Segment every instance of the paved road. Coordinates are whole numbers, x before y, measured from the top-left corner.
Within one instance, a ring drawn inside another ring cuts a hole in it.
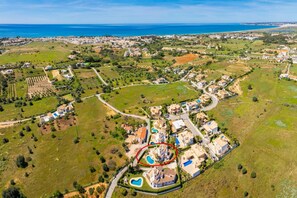
[[[149,138],[150,134],[150,118],[149,120],[146,116],[142,116],[131,114],[127,114],[121,111],[114,107],[104,100],[101,98],[102,93],[96,95],[99,100],[104,104],[116,112],[124,116],[132,117],[133,118],[145,120],[147,124],[148,136]],[[108,189],[105,196],[107,198],[111,198],[112,196],[112,194],[116,187],[119,180],[125,173],[128,169],[128,167],[129,165],[136,166],[138,162],[136,158],[135,158],[133,162],[127,166],[122,169],[113,179]],[[138,154],[141,156],[144,151],[148,148],[142,150],[142,153]],[[148,142],[148,139],[147,140]]]
[[[200,136],[203,140],[204,138],[203,134],[200,131],[192,122],[189,117],[189,114],[187,113],[183,113],[185,114],[181,114],[180,118],[183,119],[184,122],[188,129],[192,132],[194,136]]]
[[[218,104],[219,100],[215,95],[210,93],[207,91],[207,87],[211,85],[212,83],[212,81],[209,85],[204,88],[203,89],[203,93],[208,95],[210,96],[212,101],[210,105],[207,106],[202,108],[201,111],[209,111],[215,108]]]
[[[108,84],[108,83],[104,81],[104,80],[100,75],[95,68],[92,68],[96,74],[103,84],[107,86]]]

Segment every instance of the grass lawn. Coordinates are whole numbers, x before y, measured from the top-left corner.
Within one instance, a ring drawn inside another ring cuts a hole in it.
[[[12,178],[15,181],[17,186],[20,187],[27,197],[47,197],[57,190],[63,191],[66,189],[73,190],[72,182],[76,181],[82,185],[86,185],[92,182],[98,182],[98,176],[103,174],[102,164],[98,158],[103,155],[107,163],[112,160],[116,163],[116,167],[120,167],[124,164],[126,159],[122,145],[122,140],[113,137],[107,132],[103,132],[114,130],[115,124],[115,120],[110,121],[106,119],[106,115],[110,115],[110,111],[101,103],[94,97],[75,105],[77,115],[78,125],[70,127],[64,131],[58,131],[54,132],[57,137],[53,139],[50,134],[42,135],[35,124],[31,124],[32,133],[24,131],[25,136],[20,139],[19,133],[26,124],[5,129],[0,129],[1,139],[5,137],[9,139],[9,143],[6,144],[0,143],[0,159],[4,157],[8,159],[4,162],[0,160],[0,189],[4,189]],[[23,169],[16,167],[15,161],[16,157],[21,154],[27,157],[31,156],[32,160],[27,168]],[[33,132],[39,141],[36,142],[31,139]],[[81,141],[75,145],[73,141],[78,136]],[[91,173],[89,166],[93,166],[97,171]],[[111,170],[107,173],[109,176],[108,181],[115,170]],[[110,152],[114,148],[118,149],[117,153],[113,154]],[[32,150],[34,154],[29,154],[28,150],[28,145]],[[123,122],[123,118],[118,118],[119,125]],[[99,156],[95,153],[96,149],[100,152]],[[28,177],[24,176],[25,172],[29,173]],[[124,155],[119,157],[119,151]],[[94,132],[94,137],[90,134]],[[34,164],[34,169],[31,164]]]
[[[115,78],[119,78],[120,76],[118,72],[116,71],[114,67],[100,67],[99,70],[100,70],[100,74],[104,80]]]
[[[19,81],[15,83],[16,85],[16,93],[17,97],[24,97],[22,98],[26,97],[28,86],[26,82],[24,81]]]
[[[58,102],[56,98],[54,97],[48,97],[38,101],[33,101],[33,106],[30,106],[28,101],[26,106],[21,107],[23,108],[24,112],[21,112],[21,108],[16,108],[14,103],[2,105],[4,109],[4,111],[2,112],[0,112],[0,121],[4,121],[11,120],[16,118],[18,119],[31,117],[35,115],[40,115],[38,114],[46,113],[55,109],[56,109]]]
[[[114,106],[122,111],[127,110],[133,113],[142,114],[141,110],[139,110],[141,107],[148,106],[160,105],[166,103],[180,102],[185,100],[198,98],[200,94],[191,88],[185,83],[180,82],[176,83],[159,85],[145,85],[129,87],[118,90],[118,95],[116,91],[109,94],[103,96]],[[140,97],[142,93],[145,98]]]
[[[243,95],[227,100],[222,101],[211,113],[222,127],[223,125],[240,140],[241,145],[225,157],[220,163],[221,166],[214,166],[201,175],[194,179],[184,185],[183,189],[165,195],[161,197],[195,197],[243,197],[245,190],[253,197],[296,197],[297,187],[297,151],[296,147],[297,137],[296,129],[297,125],[296,119],[297,115],[297,85],[293,82],[282,80],[280,81],[274,73],[275,69],[270,68],[268,69],[257,69],[244,81],[240,83],[243,90]],[[246,175],[244,175],[236,169],[239,163],[243,165],[248,171]],[[253,96],[257,96],[260,101],[256,103],[251,101]],[[257,176],[254,180],[250,176],[252,171],[256,172]],[[253,90],[248,91],[247,86],[252,83]],[[137,197],[150,197],[141,194]]]
[[[71,47],[73,45],[67,44],[67,45],[63,43],[53,42],[34,42],[27,45],[22,46],[10,47],[8,52],[1,56],[0,60],[0,64],[12,64],[22,62],[30,62],[35,65],[42,65],[44,66],[48,64],[52,64],[59,61],[67,60],[67,57],[70,53]]]

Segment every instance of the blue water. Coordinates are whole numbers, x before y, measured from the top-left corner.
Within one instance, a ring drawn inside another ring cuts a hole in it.
[[[188,166],[188,165],[192,164],[192,160],[189,160],[183,163],[184,167]]]
[[[158,133],[158,130],[154,128],[152,128],[152,132],[154,133]]]
[[[155,161],[150,157],[152,156],[147,156],[146,159],[149,164],[154,164]]]
[[[69,24],[68,25],[64,24],[56,25],[57,24],[45,25],[38,24],[33,25],[25,24],[27,25],[15,24],[0,24],[0,37],[18,37],[16,36],[33,38],[38,37],[45,37],[68,36],[104,36],[108,35],[117,36],[135,36],[152,35],[193,34],[218,33],[219,32],[232,32],[237,31],[254,30],[266,28],[271,28],[276,26],[247,25],[235,23],[231,24],[144,24],[122,25],[112,25],[94,24],[90,25],[74,24],[73,25]]]
[[[138,180],[134,179],[131,179],[131,184],[136,186],[140,186],[138,187],[142,186],[143,179],[141,178],[136,179]]]
[[[175,143],[177,146],[181,144],[180,143],[177,137],[175,139]]]

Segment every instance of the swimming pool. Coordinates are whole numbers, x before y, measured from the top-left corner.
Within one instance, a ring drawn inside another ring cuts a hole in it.
[[[133,186],[138,187],[142,187],[143,183],[143,178],[141,177],[137,177],[139,178],[134,178],[130,179],[130,185]]]
[[[152,157],[148,155],[146,158],[146,161],[150,164],[154,164],[155,162],[152,158]]]
[[[200,103],[202,101],[199,99],[195,102]]]
[[[175,139],[175,143],[176,145],[180,145],[180,143],[177,137]]]
[[[184,167],[188,166],[188,165],[192,164],[192,160],[189,160],[183,163]]]
[[[150,130],[154,133],[158,133],[158,130],[154,128],[153,128]]]
[[[53,115],[54,118],[57,118],[59,116],[58,112],[54,112]]]

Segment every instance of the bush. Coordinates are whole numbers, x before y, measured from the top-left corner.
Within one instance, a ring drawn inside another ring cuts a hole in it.
[[[107,172],[109,171],[109,168],[104,162],[103,166],[103,170]]]
[[[247,173],[247,169],[245,168],[242,169],[242,174],[246,174]]]
[[[29,165],[28,164],[25,160],[24,156],[20,155],[19,155],[16,160],[16,163],[17,167],[21,168],[25,168]]]
[[[10,187],[2,192],[2,197],[5,198],[25,198],[25,197],[19,189],[20,188],[17,188],[13,186]]]
[[[258,102],[258,98],[254,96],[253,99],[252,97],[253,102]]]
[[[3,138],[2,141],[3,144],[5,144],[9,142],[9,139],[7,138]]]
[[[89,167],[91,173],[97,172],[96,171],[96,169],[92,166]]]
[[[103,183],[104,181],[104,179],[102,175],[100,175],[98,179],[99,182]]]
[[[123,196],[127,196],[128,192],[126,189],[122,189],[121,195],[122,194]]]
[[[51,197],[52,198],[63,198],[64,197],[62,193],[60,191],[56,191]]]
[[[99,194],[103,193],[103,192],[105,189],[106,188],[102,185],[101,185],[97,187],[96,190]]]
[[[238,164],[238,168],[237,166],[238,170],[240,170],[244,167],[240,164]]]
[[[25,130],[28,132],[32,131],[30,130],[32,129],[28,126],[26,126]]]
[[[251,178],[256,178],[256,172],[253,171],[251,174]]]
[[[94,194],[94,188],[89,188],[89,194],[92,195]]]
[[[100,156],[100,161],[103,163],[107,162],[106,161],[104,157],[102,156]]]
[[[244,193],[244,197],[247,197],[249,194],[246,190]]]
[[[79,138],[78,137],[73,140],[74,144],[80,143],[79,142]]]

